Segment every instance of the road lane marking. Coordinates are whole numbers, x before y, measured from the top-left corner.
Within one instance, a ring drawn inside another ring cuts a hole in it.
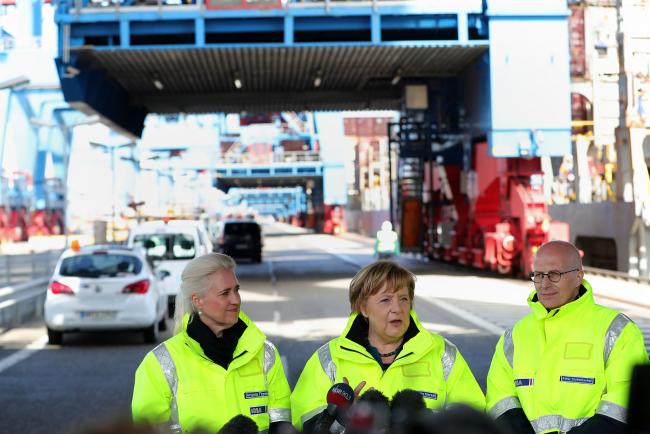
[[[278,310],[274,310],[273,316],[273,320],[275,323],[279,323],[281,320],[281,315],[279,311]]]
[[[440,308],[490,333],[500,336],[505,330],[505,329],[497,325],[475,315],[467,311],[437,298],[433,299],[428,297],[424,299]],[[354,266],[358,269],[362,269],[362,266],[355,262],[346,255],[330,251],[326,252],[349,264]]]
[[[462,319],[482,329],[498,336],[504,333],[505,329],[494,324],[469,312],[455,306],[449,303],[436,298],[436,299],[426,297],[425,300],[446,311],[461,318]]]
[[[364,267],[353,260],[348,256],[347,255],[334,252],[327,250],[324,252],[328,253],[344,262],[358,269],[359,269],[363,268]]]
[[[268,265],[269,273],[270,278],[272,286],[275,286],[277,282],[277,278],[274,271],[273,261],[269,259],[269,260],[266,261]]]
[[[22,361],[35,354],[38,350],[42,349],[47,345],[48,339],[47,335],[43,335],[25,347],[25,348],[18,351],[1,360],[0,361],[0,373],[8,369],[18,363]]]

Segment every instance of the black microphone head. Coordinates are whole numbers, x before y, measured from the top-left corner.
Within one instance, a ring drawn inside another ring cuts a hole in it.
[[[346,431],[353,433],[364,433],[368,432],[379,433],[385,432],[388,428],[390,419],[390,401],[383,393],[375,389],[370,389],[361,395],[351,410]]]
[[[493,419],[485,413],[464,404],[452,404],[443,411],[436,414],[435,424],[438,428],[435,433],[444,434],[454,434],[458,433],[469,434],[502,434],[501,430]]]
[[[398,434],[413,432],[409,427],[419,416],[427,408],[421,393],[411,389],[405,389],[395,394],[391,402],[391,421],[390,419],[391,432]]]
[[[426,409],[426,405],[421,393],[411,389],[405,389],[396,393],[392,399],[391,404],[391,411],[400,410],[405,410],[409,412],[417,412]]]
[[[369,389],[363,393],[359,398],[358,402],[366,402],[372,405],[374,405],[390,407],[390,402],[388,398],[384,394],[378,390],[374,389]]]
[[[218,434],[257,434],[259,429],[257,425],[253,420],[248,417],[241,415],[236,415],[221,428],[218,432]]]

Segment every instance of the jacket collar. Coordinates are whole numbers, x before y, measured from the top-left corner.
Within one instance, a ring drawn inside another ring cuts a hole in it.
[[[239,319],[246,324],[246,329],[239,339],[236,347],[233,353],[233,359],[228,367],[228,370],[233,370],[243,365],[249,361],[254,357],[264,343],[266,337],[246,314],[240,310]],[[186,345],[195,353],[207,360],[211,360],[205,354],[199,343],[188,335],[187,331],[187,327],[190,317],[189,313],[183,316],[183,326],[181,332]]]
[[[593,291],[590,284],[585,280],[583,279],[578,298],[560,307],[548,310],[542,305],[537,296],[537,292],[536,290],[531,293],[528,298],[528,303],[532,310],[534,316],[537,320],[541,320],[552,317],[559,318],[567,316],[580,309],[585,306],[594,305]]]
[[[410,322],[409,329],[407,329],[406,336],[413,334],[403,345],[403,348],[392,365],[399,364],[401,359],[410,362],[418,359],[428,352],[433,344],[433,340],[430,334],[422,325],[415,311],[411,309],[410,314]],[[366,363],[377,364],[375,360],[362,343],[358,342],[358,339],[353,340],[352,338],[356,337],[353,330],[355,323],[360,315],[359,312],[353,312],[349,317],[346,326],[339,339],[337,345],[340,349],[339,353],[341,357],[350,360],[360,363]],[[368,340],[366,335],[364,343]]]

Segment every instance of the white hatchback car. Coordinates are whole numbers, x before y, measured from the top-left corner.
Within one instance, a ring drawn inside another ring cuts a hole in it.
[[[168,221],[159,220],[142,223],[131,230],[128,241],[129,246],[145,248],[147,257],[155,264],[157,270],[167,276],[163,283],[164,292],[168,295],[168,315],[173,318],[175,310],[175,300],[180,288],[182,271],[193,258],[213,252],[213,246],[208,234],[202,222],[190,220],[172,220]]]
[[[49,285],[44,306],[44,316],[50,344],[62,344],[63,332],[113,330],[137,330],[143,333],[145,342],[154,344],[158,339],[159,330],[166,330],[166,296],[162,290],[158,279],[147,260],[144,251],[138,248],[134,249],[116,246],[93,246],[66,250],[60,257]]]

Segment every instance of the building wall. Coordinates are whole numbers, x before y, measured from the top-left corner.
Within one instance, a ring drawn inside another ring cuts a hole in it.
[[[619,271],[627,272],[629,268],[629,252],[628,248],[630,231],[634,218],[634,203],[618,203],[604,202],[600,203],[581,204],[575,203],[549,206],[549,213],[554,220],[568,222],[570,226],[571,241],[575,243],[578,236],[605,238],[612,238],[616,243],[617,262]]]
[[[372,237],[376,237],[376,232],[380,229],[382,222],[390,219],[388,210],[372,211],[350,210],[346,208],[345,215],[346,227],[348,232],[353,232]]]

